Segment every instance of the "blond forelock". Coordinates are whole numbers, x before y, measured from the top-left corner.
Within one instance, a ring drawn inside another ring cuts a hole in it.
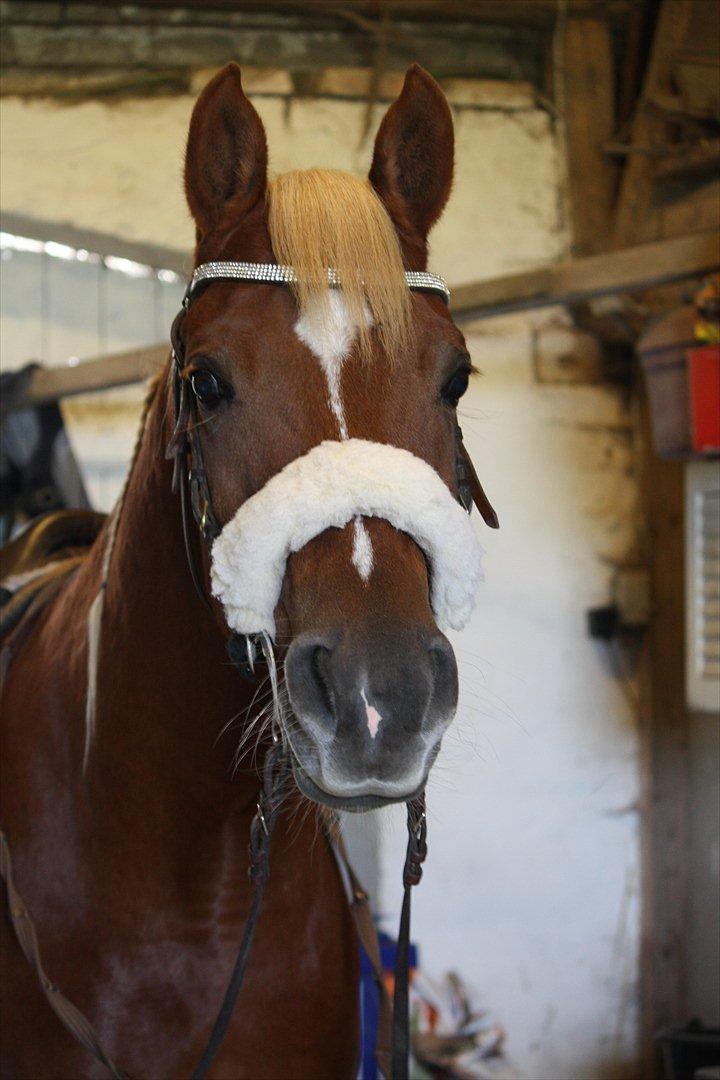
[[[298,281],[293,287],[302,316],[313,305],[329,303],[327,268],[337,270],[350,316],[359,328],[359,350],[364,357],[373,356],[377,345],[392,363],[407,346],[411,328],[410,299],[398,237],[383,204],[368,182],[339,171],[313,169],[286,173],[277,177],[269,189],[269,230],[274,253],[279,263],[295,267]],[[366,308],[372,314],[372,323],[368,325]]]

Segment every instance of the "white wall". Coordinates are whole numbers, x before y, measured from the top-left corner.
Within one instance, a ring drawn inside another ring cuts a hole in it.
[[[135,278],[90,262],[70,261],[31,251],[18,251],[8,247],[2,249],[0,303],[2,330],[0,362],[4,371],[14,370],[33,360],[53,367],[162,340],[181,302],[183,284]],[[66,400],[63,409],[71,441],[80,464],[88,496],[97,508],[107,511],[112,507],[123,480],[134,441],[140,406],[145,392],[141,385]]]
[[[65,221],[125,237],[189,250],[194,236],[182,190],[182,161],[192,98],[158,98],[109,104],[85,103],[66,107],[45,102],[2,99],[3,154],[0,163],[0,188],[3,208],[54,221]],[[452,282],[460,282],[556,257],[562,249],[563,237],[557,230],[557,163],[546,114],[529,106],[506,114],[466,109],[456,111],[457,167],[453,206],[433,235],[433,268]],[[311,165],[367,172],[371,155],[371,141],[358,146],[364,112],[363,103],[316,99],[294,101],[288,108],[281,98],[264,97],[253,99],[269,132],[271,170],[278,172]]]
[[[527,1076],[538,1080],[619,1075],[634,1051],[638,932],[637,746],[630,705],[608,658],[584,636],[584,610],[607,599],[608,563],[631,543],[634,490],[627,418],[616,395],[601,387],[539,386],[533,376],[531,319],[518,317],[479,325],[467,335],[474,359],[485,375],[476,381],[463,407],[466,440],[502,521],[499,534],[483,529],[487,575],[471,627],[457,639],[463,685],[461,710],[429,789],[430,853],[425,877],[415,896],[414,936],[420,944],[423,965],[433,975],[455,967],[508,1029],[508,1049]],[[172,246],[190,243],[191,231],[181,197],[180,170],[190,99],[66,106],[8,100],[3,103],[4,160],[1,191],[4,208]],[[458,114],[457,180],[449,209],[433,238],[431,267],[458,283],[558,258],[564,250],[556,145],[547,115],[529,105],[512,113],[468,109]],[[266,97],[256,102],[269,130],[272,166],[277,170],[312,165],[366,170],[371,147],[357,148],[363,104],[316,99],[286,104]],[[356,826],[378,855],[378,902],[389,929],[396,929],[404,832],[399,812]],[[73,432],[81,445],[100,443],[92,404],[74,411]],[[117,412],[115,426],[129,432],[127,414]]]
[[[526,318],[484,323],[468,336],[474,360],[484,373],[470,392],[463,409],[466,442],[502,523],[499,533],[479,527],[485,551],[486,577],[470,627],[455,639],[461,674],[461,707],[428,789],[430,852],[424,878],[415,895],[414,930],[429,970],[455,968],[472,981],[480,1001],[498,1015],[509,1031],[509,1050],[530,1078],[615,1076],[610,1064],[633,1058],[638,929],[637,743],[631,708],[609,669],[607,654],[585,637],[585,609],[606,601],[609,573],[598,555],[614,547],[624,526],[605,506],[621,504],[630,496],[623,463],[606,467],[623,435],[586,433],[583,421],[615,428],[627,422],[614,394],[598,388],[538,388],[532,375],[531,334]],[[387,855],[380,890],[388,928],[395,926],[401,899],[399,876],[404,841],[401,812],[386,838]]]

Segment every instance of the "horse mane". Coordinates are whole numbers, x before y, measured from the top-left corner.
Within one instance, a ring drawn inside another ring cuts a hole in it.
[[[85,738],[83,762],[83,772],[87,766],[96,728],[97,690],[103,615],[105,596],[120,518],[129,486],[141,448],[150,411],[165,376],[161,372],[149,379],[142,408],[135,442],[129,467],[116,503],[108,518],[107,529],[102,534],[103,550],[99,588],[87,614],[87,677],[85,711]]]
[[[366,359],[372,356],[372,328],[374,324],[383,353],[392,364],[407,347],[411,329],[411,299],[404,275],[404,264],[397,233],[381,200],[369,183],[341,171],[311,169],[280,174],[269,186],[268,224],[274,254],[280,264],[294,267],[299,278],[293,288],[302,317],[310,310],[323,314],[329,311],[328,267],[338,271],[343,296],[351,318],[358,328],[360,353]]]

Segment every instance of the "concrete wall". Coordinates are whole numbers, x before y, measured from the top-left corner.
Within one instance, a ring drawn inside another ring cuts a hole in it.
[[[425,877],[415,896],[414,933],[430,975],[455,967],[508,1030],[508,1049],[526,1075],[536,1080],[633,1075],[638,936],[637,748],[631,693],[608,656],[585,637],[584,610],[607,599],[611,564],[633,543],[634,486],[629,419],[617,394],[601,385],[546,386],[536,382],[535,329],[562,314],[549,312],[536,321],[523,316],[479,324],[467,332],[474,359],[484,374],[476,380],[460,411],[468,445],[502,521],[499,534],[483,530],[487,575],[471,627],[456,638],[463,684],[461,708],[429,787],[430,853]],[[10,99],[3,103],[4,159],[1,190],[4,208],[172,246],[190,245],[191,228],[181,195],[181,160],[191,101],[185,97],[73,106]],[[449,210],[433,236],[431,268],[457,283],[556,259],[566,250],[557,148],[548,116],[527,101],[510,110],[484,105],[457,111],[457,179]],[[358,145],[365,105],[321,98],[287,103],[270,95],[256,99],[269,133],[273,169],[321,165],[365,171],[371,144]],[[353,843],[371,869],[383,923],[394,932],[399,909],[403,830],[400,812],[372,816],[353,826]],[[73,434],[84,453],[100,452],[111,429],[130,445],[131,399],[124,406],[73,405]],[[69,343],[65,336],[51,360],[61,361]],[[72,315],[59,308],[56,319],[68,326]]]

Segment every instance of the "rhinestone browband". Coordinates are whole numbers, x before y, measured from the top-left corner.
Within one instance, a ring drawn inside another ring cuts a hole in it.
[[[248,262],[219,261],[204,263],[195,269],[184,296],[183,305],[187,306],[196,289],[205,283],[215,280],[230,280],[249,281],[261,283],[292,284],[298,279],[293,267],[273,264]],[[441,295],[447,303],[451,294],[443,278],[428,271],[405,271],[405,278],[409,289],[432,292]],[[329,287],[339,287],[340,283],[337,272],[333,269],[327,269]]]

